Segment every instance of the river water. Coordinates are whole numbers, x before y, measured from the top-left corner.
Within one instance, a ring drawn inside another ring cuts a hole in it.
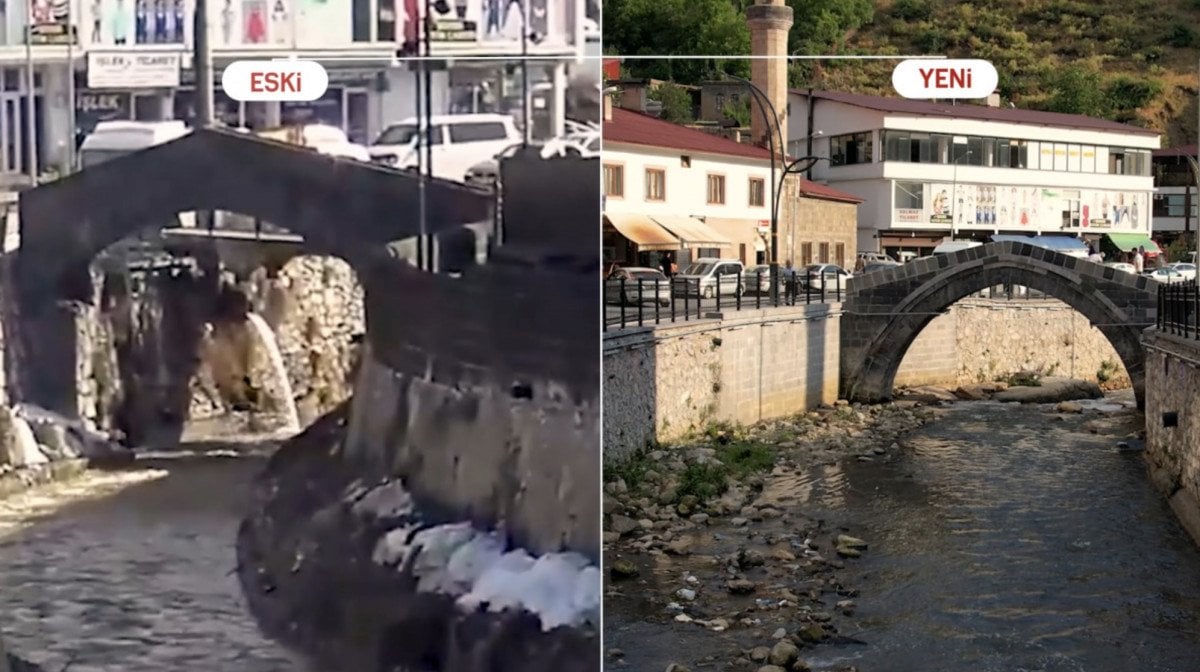
[[[0,502],[0,627],[11,650],[55,672],[69,664],[69,672],[194,670],[208,672],[292,672],[301,668],[284,652],[261,636],[244,607],[234,568],[234,538],[246,505],[250,480],[264,464],[264,456],[209,456],[140,460],[136,469],[88,474],[79,479]]]
[[[776,474],[764,494],[790,494],[792,506],[833,526],[845,526],[871,544],[863,558],[847,562],[843,582],[859,591],[856,613],[839,632],[863,643],[805,649],[803,656],[817,670],[852,665],[862,672],[1068,672],[1194,672],[1200,669],[1200,553],[1148,479],[1141,454],[1118,450],[1119,431],[1106,431],[1105,423],[1120,424],[1119,418],[1092,409],[1081,415],[1058,416],[1049,408],[975,401],[951,405],[937,419],[903,441],[905,448],[888,461],[849,462],[802,474]],[[719,645],[715,634],[698,627],[648,619],[617,609],[605,645],[625,648],[627,669],[656,670],[672,660],[694,664],[682,652],[703,652],[711,660],[729,660],[729,644]],[[731,635],[743,648],[764,643]],[[1099,433],[1088,432],[1087,423],[1101,423]],[[717,662],[707,669],[730,669]]]

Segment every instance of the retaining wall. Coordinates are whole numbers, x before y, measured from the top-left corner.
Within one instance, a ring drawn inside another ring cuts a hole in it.
[[[1173,510],[1194,539],[1200,545],[1200,404],[1195,403],[1200,397],[1200,342],[1164,334],[1151,330],[1144,333],[1143,342],[1146,348],[1146,458],[1154,484],[1167,498]]]
[[[750,424],[767,418],[783,416],[836,400],[838,391],[839,331],[838,303],[741,311],[719,318],[679,324],[623,330],[604,335],[603,443],[605,459],[619,458],[648,444],[679,439],[716,421]]]

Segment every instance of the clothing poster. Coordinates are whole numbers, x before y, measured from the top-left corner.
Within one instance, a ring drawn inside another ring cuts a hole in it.
[[[547,0],[526,0],[530,3],[529,30],[530,34],[535,34],[543,38],[548,35],[549,31],[548,10],[548,4]]]
[[[232,0],[223,0],[223,4],[220,16],[220,36],[221,44],[225,45],[229,45],[233,44],[234,34],[234,28],[238,22],[236,14],[236,10]]]
[[[504,19],[503,16],[507,0],[483,0],[483,4],[482,11],[484,19],[483,24],[483,29],[479,34],[480,38],[486,40],[494,40],[502,37]]]
[[[130,32],[133,19],[134,8],[131,4],[132,0],[113,0],[113,4],[110,6],[108,22],[111,28],[112,45],[124,45],[132,42]]]
[[[242,44],[264,44],[267,40],[267,30],[268,12],[266,0],[243,0],[242,5],[243,19]]]
[[[397,0],[379,0],[377,11],[377,19],[376,32],[377,40],[381,42],[395,42],[397,37]]]
[[[272,6],[270,20],[270,34],[272,37],[272,42],[277,45],[288,45],[292,40],[291,29],[291,20],[289,8],[287,0],[272,0]]]

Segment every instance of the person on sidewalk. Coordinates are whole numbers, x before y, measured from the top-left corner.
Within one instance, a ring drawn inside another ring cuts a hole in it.
[[[1142,274],[1144,270],[1145,252],[1144,248],[1140,245],[1133,258],[1133,262],[1135,269],[1135,273]]]

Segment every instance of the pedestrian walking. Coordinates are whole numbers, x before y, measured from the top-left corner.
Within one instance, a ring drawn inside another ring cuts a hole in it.
[[[1140,246],[1134,255],[1133,262],[1136,274],[1140,274],[1144,272],[1145,253],[1144,247]]]
[[[1093,244],[1089,243],[1088,246],[1088,259],[1096,263],[1102,263],[1104,258],[1102,254],[1095,248]]]
[[[661,269],[665,276],[669,279],[675,274],[675,267],[671,253],[666,253],[662,256],[661,265]]]

